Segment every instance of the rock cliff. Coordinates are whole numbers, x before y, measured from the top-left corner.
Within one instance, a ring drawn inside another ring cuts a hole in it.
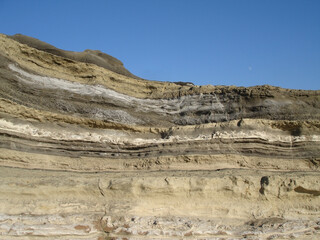
[[[246,88],[230,86],[196,86],[190,83],[177,83],[150,81],[135,76],[128,71],[119,60],[99,51],[87,50],[81,53],[65,51],[33,38],[21,35],[8,36],[0,34],[0,239],[243,239],[316,239],[320,237],[320,91],[293,90],[265,85]]]

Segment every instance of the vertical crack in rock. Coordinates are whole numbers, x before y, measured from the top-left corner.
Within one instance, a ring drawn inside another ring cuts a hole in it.
[[[102,188],[101,187],[100,183],[101,179],[99,177],[98,182],[98,188],[100,193],[104,198],[105,194]]]

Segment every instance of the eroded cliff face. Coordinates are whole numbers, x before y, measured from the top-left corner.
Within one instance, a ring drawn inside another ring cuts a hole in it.
[[[315,239],[320,237],[320,169],[320,92],[284,89],[270,86],[243,87],[223,86],[195,86],[191,84],[150,81],[135,77],[125,69],[120,61],[97,51],[87,51],[83,53],[66,52],[32,38],[20,35],[12,37],[0,35],[0,229],[1,239],[146,239],[160,238],[165,239],[283,239],[292,238]]]

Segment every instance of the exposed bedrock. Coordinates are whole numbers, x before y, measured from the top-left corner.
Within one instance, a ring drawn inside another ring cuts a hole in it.
[[[65,114],[77,114],[81,116],[128,124],[151,125],[160,125],[157,119],[161,119],[162,125],[167,124],[189,125],[205,123],[226,121],[235,119],[248,118],[286,119],[291,120],[299,119],[303,120],[318,117],[320,112],[316,101],[318,96],[310,96],[314,98],[314,102],[310,103],[310,99],[304,100],[306,97],[302,95],[301,100],[296,100],[298,92],[292,96],[288,93],[275,90],[274,94],[270,91],[268,86],[261,86],[266,95],[260,96],[254,96],[252,92],[249,93],[239,91],[213,91],[209,93],[196,93],[189,95],[178,96],[173,98],[158,99],[138,98],[111,90],[101,85],[92,85],[69,81],[62,79],[47,77],[29,73],[22,69],[17,65],[11,63],[5,67],[12,71],[12,76],[8,79],[4,77],[3,83],[2,96],[20,102],[25,102],[36,108],[54,111],[58,111]],[[23,92],[23,95],[16,95],[15,92]],[[44,99],[39,101],[39,97]]]
[[[76,173],[53,171],[30,170],[0,167],[1,177],[1,201],[7,204],[0,206],[2,223],[0,229],[4,240],[15,237],[28,236],[38,240],[45,237],[52,239],[110,239],[111,237],[139,239],[144,238],[150,239],[157,238],[180,239],[184,237],[207,239],[241,239],[245,238],[256,239],[306,238],[315,239],[319,234],[320,223],[318,218],[319,206],[319,172],[278,172],[254,170],[192,171],[123,172],[87,173]],[[268,184],[260,182],[264,178],[268,178]],[[261,185],[265,185],[262,193]]]
[[[119,60],[98,51],[87,50],[81,53],[65,51],[33,38],[21,35],[9,36],[0,35],[0,239],[241,239],[320,239],[320,143],[320,91],[284,89],[267,85],[251,87],[219,86],[196,86],[191,83],[173,83],[144,80],[131,74]]]
[[[82,52],[75,52],[62,50],[55,47],[49,44],[34,38],[20,34],[16,34],[12,36],[7,36],[10,38],[23,44],[25,44],[33,48],[50,53],[55,55],[82,62],[87,63],[91,63],[104,68],[108,69],[117,73],[131,77],[138,78],[124,68],[123,63],[119,60],[107,54],[97,50],[86,50]]]

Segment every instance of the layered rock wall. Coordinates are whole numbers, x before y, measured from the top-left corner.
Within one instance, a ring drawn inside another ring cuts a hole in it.
[[[74,53],[51,51],[54,47],[24,36],[9,37],[0,34],[0,200],[0,239],[26,238],[35,239],[151,239],[155,238],[250,239],[296,238],[315,239],[320,235],[319,143],[320,139],[320,91],[292,90],[269,86],[244,87],[222,86],[196,86],[189,84],[161,82],[144,80],[93,61],[83,61]],[[103,55],[106,59],[123,66],[117,61]]]

